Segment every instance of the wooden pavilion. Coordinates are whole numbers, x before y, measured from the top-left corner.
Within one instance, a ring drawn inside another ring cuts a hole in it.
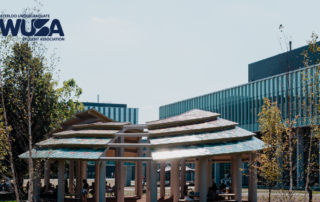
[[[171,193],[174,202],[178,201],[183,196],[182,189],[186,183],[185,174],[186,162],[195,162],[195,191],[200,193],[200,202],[206,201],[206,195],[212,179],[211,168],[212,162],[231,162],[232,172],[232,190],[235,194],[235,201],[241,201],[242,175],[242,163],[250,161],[254,165],[256,156],[255,151],[263,149],[264,145],[262,141],[254,137],[254,133],[239,128],[236,123],[219,118],[219,114],[195,109],[180,115],[165,119],[134,125],[128,122],[116,122],[93,109],[74,114],[74,118],[61,123],[61,128],[55,130],[48,134],[50,138],[38,143],[32,151],[32,157],[34,161],[45,160],[44,173],[45,185],[49,185],[50,162],[58,161],[58,201],[63,202],[65,198],[64,188],[65,160],[69,161],[69,193],[80,196],[82,185],[82,179],[87,179],[87,161],[95,161],[95,188],[96,194],[94,198],[95,202],[105,202],[106,178],[106,161],[115,161],[116,170],[115,175],[116,194],[117,202],[124,202],[124,162],[132,162],[136,163],[135,176],[135,193],[136,197],[142,197],[142,162],[147,162],[147,181],[146,198],[147,202],[154,202],[158,201],[157,186],[157,164],[160,163],[160,198],[165,196],[165,163],[171,163]],[[249,172],[249,200],[253,202],[257,201],[257,192],[256,173],[252,166]],[[40,177],[34,179],[34,190],[35,198],[39,197],[40,187]],[[142,147],[147,148],[147,157],[142,157]],[[76,188],[73,187],[74,175],[74,163],[76,171]],[[26,152],[19,156],[23,159],[28,159],[30,155]],[[142,137],[148,137],[148,143],[142,143]],[[37,163],[36,172],[42,171]],[[181,183],[179,170],[181,164]]]

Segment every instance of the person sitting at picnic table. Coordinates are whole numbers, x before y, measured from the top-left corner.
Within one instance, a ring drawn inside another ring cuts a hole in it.
[[[84,199],[84,202],[87,202],[87,198],[89,193],[89,186],[86,179],[83,179],[83,183],[84,183],[82,191],[82,199]]]
[[[224,190],[226,189],[226,184],[223,183],[222,182],[220,187]]]
[[[48,197],[47,194],[47,185],[43,185],[45,186],[41,188],[40,193],[40,197],[43,198],[47,198]]]
[[[189,188],[189,190],[187,185],[186,184],[184,187],[184,192],[183,190],[186,201],[195,201],[193,199],[188,196],[188,191],[193,189]]]
[[[48,191],[53,191],[54,189],[53,185],[54,184],[50,183],[49,182]]]
[[[112,188],[110,182],[108,186],[108,184],[106,184],[106,193],[109,193],[110,198],[112,194],[112,191],[114,194],[115,190],[115,184]]]
[[[222,200],[225,199],[221,196],[218,195],[221,194],[226,194],[222,191],[224,190],[224,186],[221,185],[217,191],[216,189],[216,197],[218,200]]]
[[[208,197],[207,200],[210,201],[214,201],[215,200],[215,196],[216,194],[211,186],[210,188],[209,186],[207,197]]]
[[[58,193],[58,186],[57,184],[56,188],[53,188],[52,193],[50,197],[52,199],[57,199]]]
[[[214,191],[216,191],[218,188],[217,184],[214,182],[212,182],[212,186],[211,186]]]
[[[91,190],[89,192],[93,197],[95,193],[95,184],[93,181],[92,184],[90,187]]]

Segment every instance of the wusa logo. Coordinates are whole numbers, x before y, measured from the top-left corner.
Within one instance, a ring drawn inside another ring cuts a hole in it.
[[[27,41],[33,40],[54,41],[63,41],[65,40],[64,35],[65,37],[60,21],[56,19],[52,20],[51,24],[49,23],[49,19],[32,19],[31,22],[31,28],[27,30],[26,25],[27,23],[25,19],[17,19],[15,23],[15,25],[12,19],[7,20],[6,26],[3,19],[0,19],[0,29],[1,33],[3,36],[7,36],[11,32],[12,36],[17,36],[19,32],[20,29],[21,31],[21,35],[24,36],[23,40],[29,40]]]

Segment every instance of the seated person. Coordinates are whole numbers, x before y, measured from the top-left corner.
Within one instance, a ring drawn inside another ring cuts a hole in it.
[[[115,189],[115,184],[112,188],[110,185],[112,184],[109,184],[109,187],[106,183],[106,193],[110,193],[110,197],[112,192],[114,193]]]
[[[94,193],[95,189],[95,184],[93,181],[92,184],[90,187],[91,190],[89,192],[93,197],[95,193],[95,191]]]
[[[224,194],[223,190],[223,186],[220,186],[218,190],[216,192],[216,198],[220,200],[224,200],[224,197],[218,196],[218,194]]]
[[[106,184],[107,191],[109,189],[111,192],[112,188],[110,182],[108,186],[108,184]]]
[[[45,186],[41,188],[40,193],[40,197],[43,198],[47,198],[47,185],[45,185]]]
[[[57,192],[58,188],[58,184],[54,190],[53,188],[53,192],[50,197],[52,199],[57,199],[58,193]]]
[[[192,198],[188,197],[188,190],[192,190],[193,189],[188,189],[188,186],[184,186],[184,193],[186,201],[194,201]]]

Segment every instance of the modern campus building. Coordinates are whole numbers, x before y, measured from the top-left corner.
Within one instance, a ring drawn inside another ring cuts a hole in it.
[[[127,104],[122,104],[106,103],[86,102],[82,102],[85,108],[85,110],[90,109],[94,109],[107,116],[116,121],[123,122],[130,122],[133,124],[138,124],[139,120],[139,109],[137,108],[127,108]]]
[[[200,109],[221,114],[222,118],[239,123],[239,127],[259,134],[259,126],[257,122],[259,113],[263,104],[263,98],[267,97],[271,101],[276,102],[284,118],[288,117],[287,101],[288,77],[291,90],[290,94],[291,100],[291,118],[302,114],[302,109],[301,104],[303,100],[301,71],[305,68],[303,62],[304,58],[301,54],[304,50],[308,50],[308,45],[300,48],[259,61],[248,65],[249,73],[249,82],[245,84],[191,98],[162,106],[159,109],[159,118],[162,119],[178,115],[193,109]],[[297,144],[297,155],[294,160],[297,161],[296,157],[301,155],[299,165],[294,171],[295,179],[299,178],[300,185],[304,184],[303,173],[305,164],[304,159],[307,159],[307,154],[304,154],[304,146],[307,142],[306,137],[303,144]],[[221,179],[225,178],[225,175],[231,173],[231,168],[229,163],[214,163],[212,169],[213,175],[217,183],[220,184]],[[308,126],[301,117],[297,121],[296,128],[296,132],[299,139],[302,140],[304,131]],[[307,65],[311,67],[318,56],[309,52],[310,60]],[[248,185],[247,177],[243,176],[243,186]],[[319,182],[318,172],[315,176],[315,182]],[[319,156],[319,152],[315,152],[315,155]],[[246,163],[242,167],[247,168]],[[246,168],[243,172],[247,172]]]
[[[90,102],[82,102],[86,110],[90,109],[94,109],[114,120],[120,122],[130,122],[133,124],[138,124],[139,118],[139,109],[137,108],[127,108],[127,104],[104,103]],[[130,179],[134,180],[135,176],[135,164],[126,162],[125,164],[127,176],[128,179]],[[106,167],[106,174],[107,178],[111,178],[114,173],[115,173],[115,162],[113,161],[106,161],[107,166]],[[94,168],[94,161],[88,161],[89,165],[87,174],[90,179],[94,178],[95,173]]]

